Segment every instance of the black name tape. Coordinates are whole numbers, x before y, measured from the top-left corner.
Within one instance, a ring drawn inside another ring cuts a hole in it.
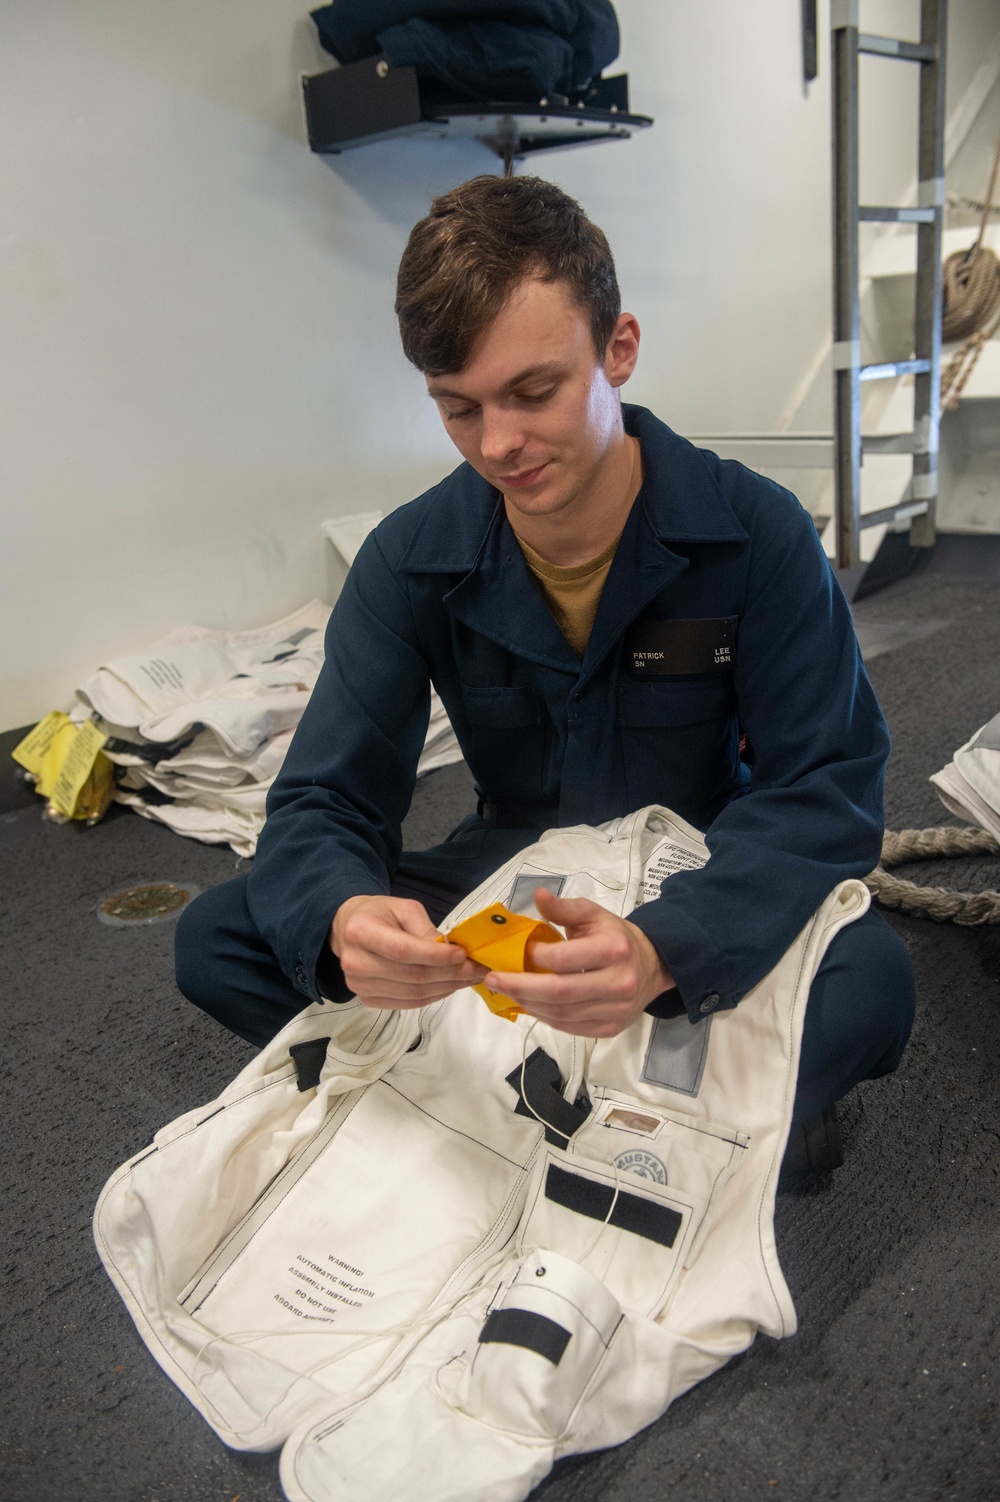
[[[719,618],[640,620],[631,627],[625,638],[625,663],[631,677],[646,678],[733,672],[735,661],[736,617]]]

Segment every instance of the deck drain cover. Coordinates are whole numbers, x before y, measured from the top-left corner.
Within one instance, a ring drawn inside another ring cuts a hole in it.
[[[100,921],[113,926],[129,926],[164,921],[176,917],[201,888],[190,883],[157,882],[139,886],[115,893],[103,900],[98,906],[97,916]]]

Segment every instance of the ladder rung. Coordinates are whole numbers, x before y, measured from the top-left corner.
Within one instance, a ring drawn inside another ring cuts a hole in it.
[[[859,529],[866,529],[876,525],[905,521],[927,512],[931,506],[928,500],[922,500],[885,508],[872,512],[862,514],[859,519]]]
[[[929,373],[932,364],[926,359],[905,360],[860,366],[859,379],[863,381],[892,378],[908,374],[916,375]]]
[[[907,61],[928,62],[936,62],[938,57],[938,50],[936,44],[918,43],[868,34],[858,33],[858,52],[896,58]]]
[[[709,448],[723,459],[736,459],[747,465],[768,468],[830,468],[834,458],[834,439],[830,433],[794,433],[751,433],[724,435],[686,435],[696,446]],[[929,452],[929,434],[908,431],[888,434],[863,434],[861,451],[867,456],[925,454]]]
[[[925,415],[918,423],[915,430],[893,433],[881,433],[862,435],[863,453],[874,455],[885,454],[906,454],[925,455],[936,454],[938,446],[937,424],[932,422],[929,415]]]
[[[904,433],[888,434],[862,435],[862,454],[874,456],[879,455],[910,454],[914,453],[917,436],[913,431]]]
[[[695,444],[710,449],[723,459],[734,459],[751,467],[793,469],[830,469],[834,456],[832,435],[788,433],[758,434],[736,435],[688,435]]]
[[[859,206],[858,217],[860,221],[890,223],[933,223],[935,218],[935,209],[928,207],[907,207]]]

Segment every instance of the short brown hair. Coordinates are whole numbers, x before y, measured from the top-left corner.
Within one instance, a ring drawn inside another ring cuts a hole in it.
[[[622,308],[613,257],[605,234],[589,220],[578,203],[554,185],[540,178],[482,175],[432,200],[430,213],[413,228],[399,267],[395,308],[405,355],[421,372],[434,376],[457,372],[465,365],[477,337],[497,316],[516,285],[529,276],[565,281],[589,321],[597,358],[602,358]]]

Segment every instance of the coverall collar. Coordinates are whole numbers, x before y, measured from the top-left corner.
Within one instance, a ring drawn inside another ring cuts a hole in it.
[[[667,543],[745,543],[749,538],[700,452],[642,407],[623,405],[626,432],[640,440],[645,479],[625,527],[603,591],[590,642],[582,665],[561,633],[535,585],[503,508],[500,494],[465,463],[441,485],[450,502],[446,517],[432,507],[402,560],[401,571],[408,574],[462,574],[461,579],[443,598],[454,617],[524,659],[580,675],[581,686],[629,624],[688,566],[688,560]]]

